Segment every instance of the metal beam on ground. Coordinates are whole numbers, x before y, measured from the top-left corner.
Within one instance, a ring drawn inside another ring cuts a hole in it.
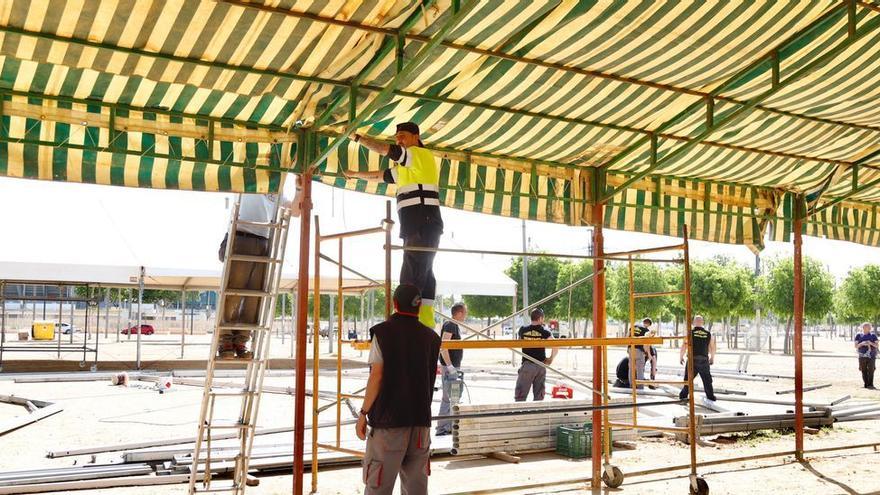
[[[880,27],[880,15],[867,20],[856,30],[856,34],[845,38],[832,48],[803,66],[790,76],[757,95],[726,115],[715,118],[711,127],[706,127],[698,134],[679,147],[671,151],[655,162],[638,172],[611,191],[603,195],[602,201],[606,201],[653,171],[662,167],[706,139],[715,132],[736,121],[755,108],[758,104],[776,94],[792,83],[812,74],[817,69],[835,58],[857,41]],[[755,72],[762,69],[775,53],[795,43],[803,43],[802,49],[808,48],[810,39],[815,36],[816,31],[833,22],[845,15],[844,3],[830,10],[758,59],[718,86],[710,93],[713,97],[730,88],[734,88],[755,77]],[[680,123],[695,112],[702,111],[706,108],[703,100],[689,106],[684,110],[658,127],[656,132],[661,133]],[[642,137],[600,167],[606,169],[620,162],[648,143],[650,137]]]
[[[448,36],[455,27],[459,25],[478,4],[477,0],[471,0],[461,4],[457,11],[453,10],[448,18],[440,25],[438,30],[422,48],[394,77],[373,99],[366,107],[362,109],[360,115],[349,121],[341,135],[326,147],[314,161],[310,162],[310,167],[317,167],[337,148],[348,138],[349,134],[359,127],[367,118],[389,101],[395,90],[408,83],[412,78],[414,73],[437,47],[444,37]]]

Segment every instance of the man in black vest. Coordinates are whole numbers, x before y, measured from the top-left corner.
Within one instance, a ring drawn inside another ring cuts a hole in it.
[[[714,358],[716,351],[716,345],[715,340],[710,331],[704,328],[704,320],[702,316],[698,315],[694,317],[693,326],[691,333],[691,338],[693,342],[694,370],[695,375],[699,375],[702,381],[705,394],[707,400],[714,402],[716,399],[713,388],[710,367],[714,362]],[[685,380],[688,380],[688,368],[685,361],[687,349],[687,339],[685,339],[680,351],[680,363],[685,365]],[[684,400],[688,398],[689,393],[687,384],[681,390],[679,395],[680,399]]]
[[[432,329],[418,322],[421,297],[418,287],[402,283],[394,292],[393,301],[396,312],[386,321],[375,326],[370,330],[372,341],[368,362],[371,366],[365,397],[356,428],[357,436],[367,442],[363,465],[363,479],[366,485],[365,495],[391,495],[399,472],[402,484],[401,493],[413,495],[427,494],[428,476],[430,472],[430,446],[431,406],[441,339]],[[371,428],[367,436],[367,423]]]

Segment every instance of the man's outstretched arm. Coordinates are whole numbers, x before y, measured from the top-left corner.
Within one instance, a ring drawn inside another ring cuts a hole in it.
[[[349,137],[352,140],[374,152],[386,156],[389,154],[391,147],[388,143],[365,136],[361,136],[353,132]],[[356,171],[342,170],[343,175],[347,178],[356,178],[368,180],[383,180],[384,176],[384,171]]]

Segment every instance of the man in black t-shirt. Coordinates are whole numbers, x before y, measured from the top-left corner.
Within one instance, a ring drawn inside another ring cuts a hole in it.
[[[359,438],[367,441],[362,467],[366,495],[391,495],[399,472],[402,484],[402,493],[427,494],[428,476],[430,472],[430,445],[431,407],[436,377],[436,367],[441,341],[434,330],[420,323],[418,319],[421,297],[419,289],[411,284],[402,284],[395,290],[393,302],[396,312],[386,321],[371,328],[372,342],[368,361],[371,367],[363,404],[357,421],[356,432]],[[371,428],[367,435],[367,423]]]
[[[461,365],[463,350],[459,349],[449,350],[441,349],[440,354],[441,379],[442,387],[442,398],[438,415],[446,415],[450,413],[452,403],[450,399],[450,394],[452,382],[458,379],[458,375]],[[465,322],[467,315],[467,306],[460,302],[453,305],[451,309],[453,321],[446,321],[441,329],[441,340],[461,340],[459,325],[455,321]],[[439,436],[452,434],[452,420],[439,420],[437,426],[435,434]]]
[[[698,315],[694,317],[693,326],[691,333],[691,338],[693,342],[694,369],[694,373],[700,376],[702,381],[705,394],[707,400],[714,402],[716,399],[713,388],[710,367],[714,362],[714,358],[716,351],[716,347],[715,340],[710,331],[704,328],[704,320],[702,316]],[[688,381],[688,369],[685,359],[687,348],[687,339],[685,339],[680,351],[680,363],[685,365],[684,378]],[[680,399],[684,400],[688,398],[689,392],[688,386],[686,384],[681,390],[679,395]]]
[[[533,393],[533,399],[538,402],[544,399],[545,390],[546,368],[523,356],[522,363],[518,373],[515,389],[515,401],[525,401],[531,389]],[[543,327],[544,313],[542,309],[535,309],[530,313],[531,324],[520,328],[518,334],[519,339],[528,340],[545,340],[553,338],[551,332]],[[540,363],[550,365],[556,357],[558,349],[554,347],[548,359],[546,355],[546,348],[523,348],[522,353]]]

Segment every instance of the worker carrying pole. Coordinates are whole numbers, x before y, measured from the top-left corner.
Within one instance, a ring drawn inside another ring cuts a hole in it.
[[[411,121],[397,124],[394,145],[354,133],[349,138],[372,151],[387,157],[396,164],[385,170],[364,172],[343,170],[343,174],[348,178],[357,178],[369,180],[380,180],[397,185],[397,206],[400,223],[400,236],[405,247],[437,248],[443,231],[443,224],[440,212],[439,189],[440,168],[432,152],[425,148],[420,138],[419,126]],[[433,271],[434,252],[405,250],[399,280],[399,284],[410,284],[419,288],[422,298],[419,316],[420,322],[432,329],[435,325],[433,311],[436,283]]]

